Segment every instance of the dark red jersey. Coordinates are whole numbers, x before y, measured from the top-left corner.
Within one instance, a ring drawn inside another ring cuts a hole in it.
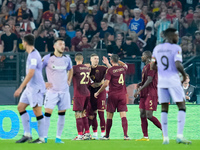
[[[140,96],[143,97],[147,97],[148,95],[153,96],[157,96],[157,87],[158,77],[157,70],[151,70],[150,68],[150,64],[148,64],[144,66],[142,73],[142,84],[143,86],[146,81],[149,75],[150,76],[153,78],[152,82],[148,85],[149,86],[145,88],[141,91]]]
[[[90,76],[89,78],[90,72],[90,68],[89,68],[86,66],[82,64],[78,65],[73,66],[73,81],[74,93],[74,97],[79,97],[88,96],[90,95],[90,91],[88,89],[88,84],[90,80]]]
[[[105,80],[109,80],[110,81],[109,84],[109,93],[108,93],[109,95],[114,94],[124,94],[124,96],[127,92],[126,89],[125,80],[125,76],[127,69],[126,67],[120,66],[114,66],[110,68],[107,71],[106,75]]]
[[[106,72],[107,68],[106,66],[100,65],[95,68],[91,68],[90,76],[91,80],[95,83],[98,83],[102,81],[105,77]],[[94,88],[90,87],[91,92],[95,92],[99,90],[97,89],[100,89],[100,87]]]

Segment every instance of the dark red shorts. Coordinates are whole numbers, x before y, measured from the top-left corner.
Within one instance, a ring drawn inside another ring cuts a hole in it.
[[[107,112],[111,112],[111,113],[116,111],[117,108],[117,112],[121,112],[126,111],[127,113],[128,109],[127,111],[126,99],[126,95],[119,95],[111,94],[113,95],[108,95],[107,107],[106,111],[107,109]]]
[[[155,111],[157,110],[158,98],[158,97],[153,96],[149,96],[145,98],[141,97],[140,99],[139,108],[142,109],[146,110]]]
[[[96,111],[97,109],[100,110],[105,110],[106,102],[106,91],[105,90],[99,94],[97,100],[94,96],[94,93],[91,92],[90,98],[90,102],[92,111]]]
[[[74,97],[73,106],[73,111],[82,111],[86,109],[88,105],[89,99],[90,101],[90,96],[87,96],[83,97]]]

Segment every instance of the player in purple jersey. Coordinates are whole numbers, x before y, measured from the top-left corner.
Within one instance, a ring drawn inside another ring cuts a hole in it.
[[[29,34],[24,37],[23,42],[23,46],[28,54],[28,56],[26,64],[26,76],[24,80],[14,94],[14,97],[19,97],[22,91],[23,91],[22,95],[21,94],[20,100],[18,106],[18,110],[20,114],[21,117],[24,130],[24,134],[22,138],[19,140],[15,142],[18,143],[22,143],[33,140],[32,139],[32,138],[30,130],[30,123],[29,125],[30,119],[28,113],[26,112],[26,108],[29,104],[31,108],[32,107],[38,123],[38,126],[39,138],[32,142],[33,143],[44,143],[44,118],[42,113],[43,95],[45,91],[45,83],[43,79],[42,72],[42,62],[41,57],[38,51],[35,49],[34,44],[35,39],[33,35]],[[25,89],[23,92],[24,87]]]
[[[48,81],[46,84],[48,88],[47,87],[47,92],[45,98],[44,107],[45,105],[45,132],[44,130],[45,138],[45,143],[47,143],[48,131],[50,123],[50,118],[54,108],[57,104],[58,108],[58,114],[57,133],[55,143],[64,143],[61,139],[61,135],[64,127],[65,121],[65,113],[67,108],[68,110],[71,106],[71,100],[69,90],[69,85],[70,85],[73,73],[72,63],[70,57],[67,55],[63,55],[63,53],[65,49],[65,43],[63,39],[59,38],[54,41],[54,53],[50,54],[47,55],[43,57],[43,67],[45,67]]]
[[[74,96],[73,111],[75,111],[76,124],[78,133],[78,136],[73,140],[80,140],[84,139],[85,140],[89,140],[90,138],[90,133],[89,128],[88,119],[86,116],[86,112],[85,112],[88,105],[88,103],[90,99],[90,92],[88,88],[88,84],[90,80],[90,76],[89,78],[90,72],[90,68],[82,64],[83,62],[83,57],[82,53],[77,53],[75,56],[76,65],[74,66],[73,67],[73,78]],[[83,135],[83,128],[85,132],[84,137]]]
[[[107,106],[106,110],[107,112],[106,132],[106,135],[102,138],[100,139],[104,140],[108,140],[109,138],[110,131],[112,124],[112,120],[114,113],[116,110],[116,108],[119,113],[120,111],[121,122],[122,120],[122,126],[124,133],[124,140],[130,140],[130,139],[127,134],[128,128],[128,122],[126,116],[127,109],[126,100],[126,94],[127,94],[125,82],[125,76],[127,69],[127,65],[119,60],[119,59],[118,55],[114,54],[113,54],[110,59],[110,61],[112,65],[107,71],[104,84],[101,87],[94,95],[95,98],[97,98],[101,92],[103,92],[108,85],[109,85],[109,88]]]
[[[178,38],[178,33],[176,29],[172,28],[169,28],[164,31],[164,35],[166,40],[165,43],[157,45],[154,49],[153,52],[152,59],[151,68],[155,68],[156,63],[157,64],[158,74],[158,95],[159,101],[162,105],[161,120],[163,135],[163,144],[169,144],[168,129],[168,109],[170,100],[170,96],[177,105],[179,110],[178,115],[178,125],[176,142],[178,143],[191,144],[191,141],[186,140],[183,136],[183,132],[185,121],[185,114],[186,116],[185,109],[186,111],[185,102],[185,96],[181,83],[179,75],[179,71],[181,73],[183,77],[183,81],[187,80],[186,79],[186,74],[182,65],[182,52],[181,48],[178,44],[177,46]]]

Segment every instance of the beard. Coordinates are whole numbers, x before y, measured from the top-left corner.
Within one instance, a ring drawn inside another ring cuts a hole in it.
[[[64,51],[58,50],[57,51],[59,54],[63,54]]]

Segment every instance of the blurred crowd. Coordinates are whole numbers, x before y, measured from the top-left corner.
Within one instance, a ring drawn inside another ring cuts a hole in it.
[[[108,53],[118,54],[122,58],[140,56],[142,52],[147,50],[152,51],[155,46],[165,40],[161,32],[169,27],[175,27],[179,32],[179,44],[182,48],[183,52],[183,58],[188,58],[200,54],[200,0],[115,0],[0,0],[0,52],[24,52],[22,41],[25,34],[32,33],[36,37],[35,46],[40,52],[53,52],[53,42],[55,38],[60,37],[65,38],[66,51],[83,51],[83,49],[106,49]]]

